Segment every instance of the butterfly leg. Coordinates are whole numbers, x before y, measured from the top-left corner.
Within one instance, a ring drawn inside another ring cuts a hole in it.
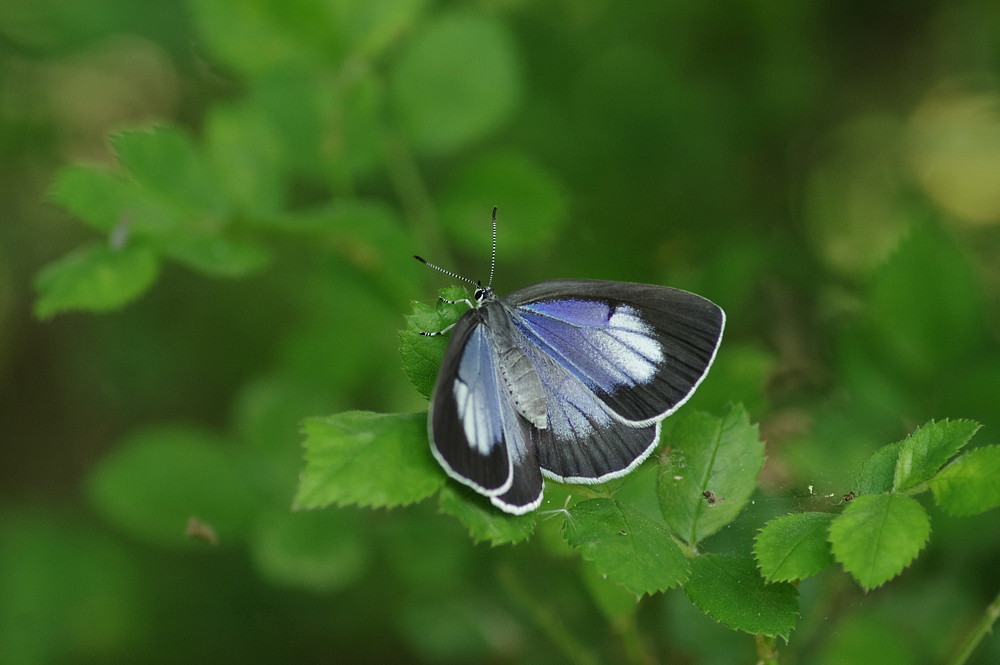
[[[439,296],[439,300],[445,303],[449,304],[453,304],[464,303],[471,308],[476,308],[472,301],[467,298],[460,299],[454,300],[450,300]]]
[[[454,323],[439,331],[435,331],[431,332],[420,331],[421,335],[430,337],[443,335],[448,333],[456,324]]]
[[[440,331],[432,332],[427,332],[421,331],[420,334],[424,336],[437,336],[446,334],[455,326],[455,322]],[[468,299],[450,300],[439,296],[439,300],[445,303],[450,304],[465,303],[471,308],[475,307],[473,303]]]

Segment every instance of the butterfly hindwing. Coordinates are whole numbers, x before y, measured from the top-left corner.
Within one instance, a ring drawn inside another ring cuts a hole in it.
[[[545,388],[547,400],[547,425],[544,429],[532,428],[531,433],[539,464],[546,475],[556,480],[575,483],[597,483],[628,473],[650,454],[659,439],[659,423],[644,427],[634,427],[621,423],[577,377],[525,338],[528,350]]]

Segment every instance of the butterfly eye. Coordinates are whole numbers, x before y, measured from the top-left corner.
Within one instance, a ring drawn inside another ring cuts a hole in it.
[[[482,287],[478,287],[474,293],[474,297],[477,302],[481,302],[484,300],[486,293],[486,289]]]

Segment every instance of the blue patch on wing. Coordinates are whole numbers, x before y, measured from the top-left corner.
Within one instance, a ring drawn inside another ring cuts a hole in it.
[[[445,360],[448,365],[441,373],[435,390],[430,435],[434,455],[451,476],[490,498],[492,503],[509,513],[522,514],[538,507],[541,501],[543,482],[530,432],[531,425],[518,415],[502,384],[498,371],[497,356],[486,327],[470,319],[457,328],[451,342],[456,348],[449,347]]]
[[[592,390],[601,393],[612,393],[621,387],[633,387],[649,383],[654,379],[663,360],[663,350],[652,327],[646,323],[635,309],[626,305],[613,306],[601,301],[563,300],[540,302],[517,306],[516,324],[523,333],[560,362],[563,366]]]

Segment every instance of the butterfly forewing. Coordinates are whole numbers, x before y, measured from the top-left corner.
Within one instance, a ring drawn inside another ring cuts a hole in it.
[[[672,288],[631,283],[590,280],[550,280],[513,292],[506,300],[517,314],[515,321],[526,337],[576,377],[623,421],[638,425],[648,425],[663,419],[687,400],[707,373],[721,340],[725,317],[721,308],[700,296]]]
[[[429,435],[435,457],[448,473],[460,481],[487,495],[502,493],[511,485],[511,471],[503,435],[502,404],[498,397],[496,367],[485,329],[480,323],[477,310],[465,314],[453,328],[435,387],[430,408]]]
[[[528,359],[516,357],[520,352],[508,337],[513,328],[504,325],[488,326],[489,315],[502,306],[495,300],[483,307],[466,313],[453,329],[432,398],[429,435],[434,455],[451,476],[490,498],[493,503],[507,512],[521,514],[538,507],[542,492],[542,479],[535,448],[530,441],[531,423],[523,415],[539,420],[538,408],[542,408],[542,421],[544,425],[544,395]]]

